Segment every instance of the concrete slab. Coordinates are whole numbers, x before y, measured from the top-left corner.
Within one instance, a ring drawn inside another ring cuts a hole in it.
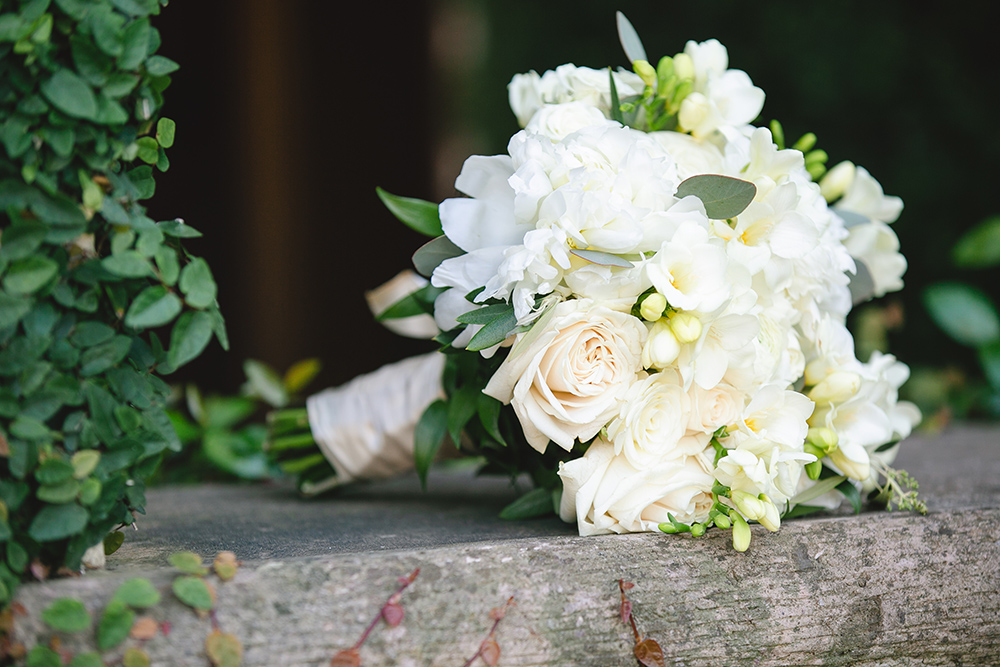
[[[618,614],[618,578],[636,583],[630,594],[641,632],[659,640],[671,665],[1000,665],[1000,429],[968,426],[934,437],[913,438],[904,445],[898,464],[918,478],[931,511],[928,516],[875,512],[787,521],[776,535],[756,527],[750,552],[736,555],[722,533],[698,539],[653,534],[582,538],[556,520],[503,523],[495,513],[518,494],[500,480],[474,480],[466,474],[436,474],[426,496],[412,477],[348,491],[343,496],[300,503],[287,488],[207,487],[156,490],[150,494],[150,516],[123,547],[109,572],[22,587],[18,600],[25,613],[15,618],[15,638],[29,647],[51,635],[39,620],[41,611],[57,597],[75,596],[97,617],[121,581],[142,573],[166,592],[152,617],[170,623],[171,632],[143,644],[156,665],[206,665],[204,643],[214,624],[243,642],[245,665],[325,665],[338,650],[352,646],[396,585],[396,578],[420,567],[420,575],[401,600],[407,616],[398,628],[378,627],[361,651],[364,664],[459,665],[474,652],[491,625],[489,610],[513,595],[516,605],[497,629],[502,665],[635,665],[631,642]],[[225,548],[247,561],[234,581],[217,584],[218,604],[212,619],[199,617],[168,594],[176,571],[158,564],[175,549],[192,549],[208,557]],[[63,649],[81,650],[94,644],[93,632],[63,638]]]

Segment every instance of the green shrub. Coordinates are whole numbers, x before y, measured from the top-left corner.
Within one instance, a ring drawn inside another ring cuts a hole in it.
[[[216,286],[207,263],[183,250],[180,239],[201,235],[181,220],[153,222],[139,203],[154,194],[153,167],[164,171],[170,166],[164,151],[174,143],[174,122],[157,116],[176,63],[157,54],[161,37],[149,20],[167,0],[6,0],[0,6],[0,340],[0,603],[26,573],[80,568],[83,552],[145,509],[144,481],[155,469],[164,451],[181,446],[164,409],[169,387],[160,379],[200,354],[214,334],[226,348],[225,328],[216,303]]]

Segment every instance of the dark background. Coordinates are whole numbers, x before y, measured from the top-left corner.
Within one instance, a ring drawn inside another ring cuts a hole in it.
[[[230,327],[231,352],[213,347],[180,376],[217,391],[234,391],[242,378],[242,360],[255,357],[282,370],[301,357],[320,357],[326,368],[314,388],[338,384],[389,361],[429,349],[427,343],[398,338],[371,320],[362,295],[404,268],[423,239],[396,222],[375,197],[376,184],[398,194],[436,200],[454,194],[451,185],[466,155],[500,153],[517,127],[506,101],[506,84],[514,73],[550,69],[565,62],[594,67],[626,65],[615,31],[614,11],[621,8],[635,25],[652,60],[681,51],[686,40],[716,38],[729,48],[730,66],[747,71],[768,96],[759,125],[779,118],[790,140],[813,130],[834,164],[845,158],[865,167],[907,205],[895,228],[910,264],[905,291],[882,300],[902,305],[906,324],[893,333],[892,348],[908,364],[975,364],[968,353],[949,342],[930,322],[919,300],[923,287],[944,277],[979,283],[998,297],[996,272],[952,269],[947,252],[962,232],[1000,209],[997,201],[1000,152],[996,31],[983,3],[953,2],[922,12],[906,1],[806,3],[644,2],[484,0],[389,3],[331,3],[267,0],[174,1],[156,20],[164,41],[160,52],[180,62],[163,113],[177,122],[178,137],[150,208],[157,220],[180,216],[206,235],[188,247],[209,260],[219,284],[219,300]]]

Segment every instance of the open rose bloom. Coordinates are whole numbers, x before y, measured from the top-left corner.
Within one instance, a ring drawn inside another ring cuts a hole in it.
[[[891,226],[903,207],[864,169],[844,162],[828,174],[809,137],[786,149],[778,127],[754,127],[765,97],[745,72],[729,69],[726,47],[714,40],[688,43],[683,52],[652,65],[629,52],[635,71],[594,70],[566,64],[551,72],[516,75],[509,87],[511,107],[524,129],[511,137],[506,155],[469,157],[455,183],[464,196],[446,200],[438,207],[443,234],[418,253],[414,261],[431,282],[421,291],[453,361],[445,371],[443,419],[466,426],[463,447],[521,468],[557,494],[559,515],[587,534],[659,530],[700,534],[710,527],[733,528],[735,542],[745,548],[746,521],[757,521],[776,531],[782,515],[798,504],[829,509],[861,490],[899,491],[889,457],[920,419],[916,409],[896,396],[909,370],[887,353],[859,361],[845,321],[852,304],[900,288],[906,264]],[[508,405],[489,421],[490,405]],[[472,354],[479,373],[467,371]]]

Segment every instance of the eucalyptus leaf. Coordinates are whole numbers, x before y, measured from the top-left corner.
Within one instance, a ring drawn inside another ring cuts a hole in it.
[[[507,311],[500,314],[482,327],[472,338],[466,348],[470,351],[478,351],[490,348],[502,342],[513,332],[517,325],[517,320],[512,307]]]
[[[626,56],[630,62],[640,60],[647,61],[646,53],[642,43],[636,31],[631,23],[620,10],[616,14],[616,19],[618,35],[623,49]]]
[[[752,183],[728,176],[712,174],[703,174],[688,178],[679,185],[675,195],[678,199],[693,195],[703,202],[708,218],[721,220],[736,217],[746,209],[756,196],[756,186]]]
[[[419,199],[403,197],[392,194],[377,186],[376,191],[379,198],[394,216],[413,230],[426,236],[435,237],[440,237],[443,233],[437,204]]]
[[[445,260],[465,254],[465,252],[445,236],[441,235],[423,245],[414,253],[412,260],[417,272],[426,277],[430,277],[435,269]]]
[[[440,447],[447,432],[448,416],[448,407],[445,401],[438,399],[429,405],[422,414],[415,428],[414,435],[414,454],[415,466],[423,488],[426,489],[428,471]]]
[[[953,339],[961,344],[973,347],[979,347],[993,343],[1000,339],[1000,319],[994,306],[986,295],[978,289],[961,283],[951,282],[942,282],[930,286],[923,292],[924,303],[934,322]]]
[[[500,303],[480,307],[459,315],[456,319],[459,323],[475,325],[484,325],[491,322],[500,316],[513,313],[514,307],[507,303]]]
[[[506,520],[520,520],[548,515],[553,512],[552,491],[538,486],[524,494],[501,510],[499,517]]]
[[[591,263],[604,266],[610,266],[624,268],[633,268],[634,264],[628,260],[617,255],[609,253],[584,249],[571,249],[570,253]]]

